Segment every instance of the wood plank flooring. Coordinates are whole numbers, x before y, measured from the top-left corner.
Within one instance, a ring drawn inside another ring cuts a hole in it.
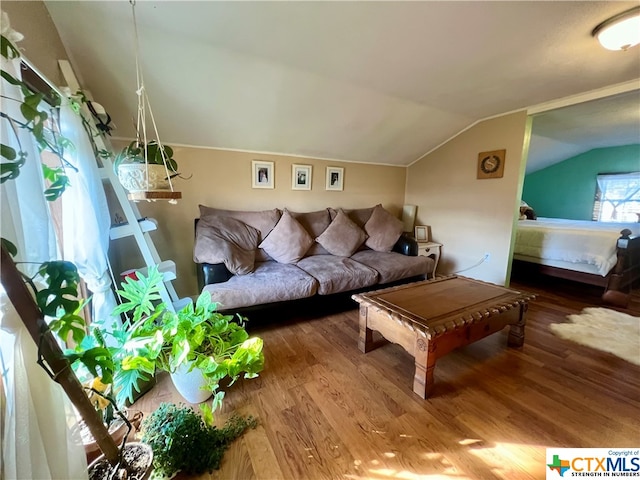
[[[257,416],[260,425],[230,446],[220,469],[199,479],[324,479],[351,478],[414,480],[419,479],[545,479],[545,447],[640,447],[640,368],[611,355],[557,338],[548,329],[549,324],[563,322],[567,314],[577,313],[587,306],[599,306],[599,291],[551,279],[527,283],[512,283],[511,287],[539,294],[529,307],[524,348],[507,348],[507,329],[439,359],[435,372],[436,382],[432,396],[424,401],[412,392],[413,360],[400,346],[384,342],[380,348],[363,355],[358,349],[358,309],[322,314],[271,313],[264,318],[257,316],[250,322],[249,332],[264,338],[266,368],[258,379],[241,381],[227,390],[224,409],[217,417],[219,424],[233,412]],[[133,406],[149,413],[162,401],[181,402],[168,376],[160,374],[158,385]],[[627,312],[640,317],[640,296],[635,294]]]

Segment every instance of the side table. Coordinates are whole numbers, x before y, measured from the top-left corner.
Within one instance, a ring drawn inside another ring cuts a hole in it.
[[[423,256],[432,257],[434,260],[434,265],[433,270],[430,275],[435,278],[437,266],[440,258],[442,244],[434,242],[418,242],[418,255]]]

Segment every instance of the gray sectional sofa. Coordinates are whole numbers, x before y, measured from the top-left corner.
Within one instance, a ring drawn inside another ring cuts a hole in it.
[[[379,205],[370,208],[347,210],[329,208],[313,212],[300,213],[277,209],[262,211],[237,211],[216,209],[200,205],[200,218],[196,220],[196,234],[194,254],[201,290],[209,292],[221,311],[227,311],[300,299],[362,290],[400,282],[424,279],[433,266],[433,259],[417,255],[417,244],[413,238],[402,235],[402,222]]]

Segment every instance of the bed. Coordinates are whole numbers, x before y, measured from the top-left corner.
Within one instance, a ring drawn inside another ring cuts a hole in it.
[[[571,280],[606,287],[602,298],[609,303],[614,299],[623,295],[615,292],[623,292],[627,286],[640,277],[640,223],[618,223],[585,221],[538,217],[536,220],[518,220],[514,250],[514,268],[519,261],[533,264],[538,272]],[[614,303],[624,302],[623,298]]]

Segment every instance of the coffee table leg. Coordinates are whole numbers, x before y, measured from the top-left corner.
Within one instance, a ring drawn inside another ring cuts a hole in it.
[[[367,307],[361,306],[359,310],[359,324],[360,328],[359,337],[359,348],[361,352],[366,353],[373,349],[373,331],[367,327]]]
[[[413,391],[422,398],[426,399],[431,392],[434,382],[434,372],[436,359],[434,342],[428,340],[421,337],[416,340],[415,357],[415,374],[414,378]]]
[[[525,303],[520,306],[520,313],[519,318],[517,323],[511,324],[509,328],[508,341],[508,347],[521,347],[524,345],[525,335],[525,330],[526,320],[525,315],[529,305]]]

